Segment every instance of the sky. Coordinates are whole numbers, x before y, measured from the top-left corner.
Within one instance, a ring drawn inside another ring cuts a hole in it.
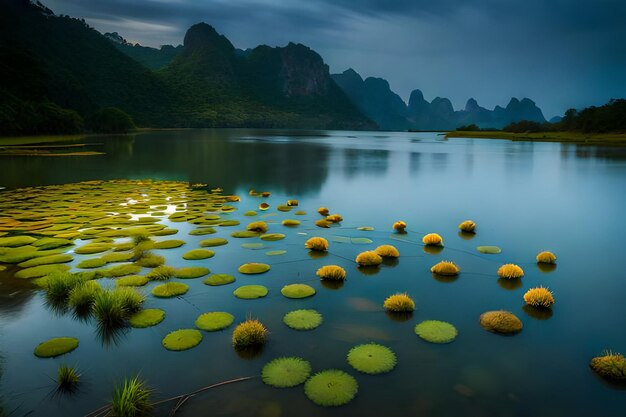
[[[266,0],[42,0],[56,13],[82,18],[101,32],[117,32],[129,41],[155,47],[164,44],[181,45],[187,27],[202,21],[212,25],[238,48],[245,49],[260,45],[283,46],[290,42],[302,43],[319,52],[334,74],[352,67],[365,78],[370,76],[388,79],[392,89],[406,101],[413,89],[420,89],[428,101],[438,96],[450,98],[456,110],[464,107],[468,98],[473,97],[484,107],[505,106],[512,97],[534,99],[548,119],[569,109],[603,104],[612,98],[626,98],[626,0]]]

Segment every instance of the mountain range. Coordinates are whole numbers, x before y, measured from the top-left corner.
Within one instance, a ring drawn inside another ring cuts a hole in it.
[[[545,121],[540,109],[529,99],[512,99],[505,108],[485,109],[470,98],[464,110],[455,111],[449,99],[438,97],[428,103],[419,90],[413,90],[408,105],[391,90],[387,81],[380,78],[363,78],[353,70],[331,75],[328,67],[318,53],[301,44],[290,43],[284,47],[261,46],[245,50],[238,49],[223,35],[206,23],[194,24],[186,33],[183,45],[152,48],[129,43],[118,33],[100,33],[80,19],[57,15],[38,1],[20,0],[0,0],[0,134],[45,133],[45,129],[28,130],[43,117],[40,110],[44,109],[53,121],[45,126],[58,124],[55,117],[71,113],[86,119],[99,110],[108,107],[116,107],[131,115],[138,126],[165,127],[277,127],[330,129],[443,130],[453,129],[463,124],[476,124],[481,127],[502,127],[510,122],[522,120]]]

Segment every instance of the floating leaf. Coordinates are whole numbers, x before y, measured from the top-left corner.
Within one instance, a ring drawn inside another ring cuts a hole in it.
[[[247,231],[239,231],[231,233],[230,236],[236,238],[251,238],[258,237],[262,234],[259,232],[245,230]]]
[[[374,343],[370,343],[357,346],[351,349],[347,356],[348,363],[358,371],[369,374],[376,374],[385,373],[390,371],[396,366],[396,355],[392,350],[385,346]]]
[[[315,310],[309,309],[301,309],[299,310],[295,310],[288,313],[283,317],[283,322],[289,327],[296,330],[311,330],[316,328],[322,323],[323,319],[322,315]]]
[[[499,247],[495,246],[479,246],[475,248],[478,252],[486,254],[497,254],[501,253],[501,249]]]
[[[270,270],[270,266],[268,264],[260,263],[248,263],[241,265],[238,269],[239,272],[243,274],[259,274],[264,273]]]
[[[203,281],[204,284],[212,286],[216,286],[225,285],[231,283],[235,281],[235,279],[232,275],[226,274],[215,274],[210,276]]]
[[[356,230],[367,231],[371,231],[375,230],[374,227],[368,226],[361,226],[356,228],[358,229]]]
[[[241,245],[242,248],[254,250],[262,249],[265,247],[263,243],[245,243]]]
[[[37,356],[43,358],[56,357],[72,351],[78,347],[79,343],[78,339],[71,337],[61,337],[59,338],[53,338],[41,343],[35,348],[34,353]]]
[[[304,390],[307,397],[316,404],[322,406],[338,406],[346,404],[354,398],[358,391],[358,383],[352,376],[340,370],[331,369],[320,372],[316,374],[305,383]]]
[[[302,223],[298,220],[292,219],[287,219],[282,221],[282,225],[290,227],[292,227],[300,225]]]
[[[311,366],[309,362],[297,357],[285,357],[275,359],[268,363],[263,367],[261,375],[264,383],[271,386],[279,388],[284,388],[293,387],[304,383],[311,373]]]
[[[449,343],[454,341],[458,333],[457,329],[451,324],[446,322],[434,320],[427,320],[416,325],[414,330],[417,335],[424,340],[433,343],[440,343],[438,344]]]
[[[197,329],[183,329],[171,332],[163,338],[162,343],[167,350],[176,351],[181,351],[190,349],[198,345],[202,340],[202,335]]]
[[[265,253],[266,255],[271,256],[275,256],[282,255],[287,253],[287,251],[283,250],[272,250],[274,251],[269,251]]]
[[[342,236],[333,235],[335,236],[331,236],[331,240],[334,242],[341,243],[350,243],[351,241],[352,240],[348,237]]]
[[[183,259],[188,260],[201,260],[211,258],[215,255],[215,252],[205,249],[194,249],[189,251],[182,256]]]
[[[155,297],[164,298],[169,298],[185,294],[188,290],[189,286],[183,283],[173,282],[169,282],[154,287],[151,292]]]
[[[370,239],[361,237],[355,237],[357,238],[352,238],[350,239],[353,244],[370,244],[374,242]]]
[[[313,296],[316,292],[314,288],[308,285],[304,284],[292,284],[284,286],[281,290],[281,294],[288,298],[292,298],[296,299],[305,298]]]
[[[228,327],[232,324],[234,320],[234,316],[232,314],[225,312],[209,312],[199,315],[195,322],[196,327],[202,330],[209,331],[216,331],[224,329]]]
[[[272,233],[270,234],[264,234],[260,236],[260,239],[266,241],[276,241],[281,240],[285,238],[285,236],[284,234],[276,233]]]
[[[160,323],[164,320],[165,316],[165,311],[158,309],[144,309],[132,315],[129,319],[129,323],[131,327],[138,328],[145,328],[154,326]]]
[[[259,285],[245,285],[247,286],[242,286],[236,289],[233,293],[237,298],[244,299],[255,299],[264,297],[268,294],[268,290],[266,287]]]
[[[168,240],[157,242],[154,244],[153,248],[156,249],[168,249],[177,248],[185,244],[186,242],[181,240],[177,240],[176,239],[172,240]]]
[[[174,277],[182,279],[189,279],[198,278],[206,275],[210,272],[209,268],[197,266],[192,267],[187,267],[176,269]]]
[[[228,244],[227,240],[223,238],[211,238],[200,241],[200,246],[203,247],[211,247],[220,246]]]
[[[145,276],[137,275],[125,276],[127,277],[118,278],[116,281],[116,286],[120,287],[127,286],[141,286],[145,285],[149,282],[149,278]]]
[[[54,264],[50,265],[41,265],[20,270],[14,276],[17,278],[26,279],[43,277],[44,276],[49,275],[55,272],[61,272],[70,270],[70,266],[63,264]]]
[[[205,235],[212,234],[216,233],[216,230],[214,228],[210,227],[204,227],[202,228],[194,229],[187,234],[192,235]]]

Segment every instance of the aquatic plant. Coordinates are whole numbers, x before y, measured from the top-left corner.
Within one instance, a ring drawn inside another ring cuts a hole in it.
[[[406,230],[407,225],[406,222],[402,221],[396,221],[392,226],[392,227],[396,232],[401,233],[406,233],[405,228]]]
[[[261,285],[246,285],[237,288],[233,293],[234,296],[241,299],[255,299],[265,297],[268,293],[268,289]]]
[[[476,248],[478,252],[486,254],[498,254],[502,252],[500,248],[496,246],[478,246]]]
[[[103,255],[100,259],[107,263],[125,262],[130,261],[133,257],[133,253],[121,252],[111,252],[113,253],[108,253]]]
[[[61,337],[50,339],[41,343],[34,349],[34,353],[37,357],[44,358],[56,357],[72,351],[79,346],[79,340],[75,338],[71,337]]]
[[[329,215],[329,209],[325,207],[319,207],[317,210],[317,212],[321,215],[325,217]]]
[[[197,266],[187,267],[176,269],[175,276],[176,278],[185,279],[189,279],[198,278],[206,275],[211,272],[208,268]]]
[[[70,266],[63,264],[53,264],[51,265],[41,265],[20,270],[14,274],[14,278],[27,279],[36,278],[46,276],[56,272],[62,272],[70,270]]]
[[[457,265],[452,262],[448,261],[442,261],[431,267],[430,271],[435,274],[439,275],[448,276],[457,276],[460,271]]]
[[[0,247],[7,247],[11,248],[24,246],[32,244],[38,240],[31,236],[22,235],[20,236],[0,237]]]
[[[223,238],[211,238],[200,241],[200,246],[203,247],[211,247],[220,246],[228,244],[227,240]]]
[[[280,233],[272,233],[268,234],[264,234],[260,236],[260,239],[264,241],[276,241],[281,240],[285,238],[285,235]]]
[[[260,203],[258,207],[259,210],[264,211],[269,209],[270,205],[264,202],[265,203]]]
[[[83,260],[76,265],[77,268],[84,269],[88,269],[99,268],[107,264],[106,263],[106,262],[100,258],[94,258],[90,259],[87,259]]]
[[[281,294],[288,298],[297,299],[310,297],[316,294],[316,292],[314,288],[308,285],[304,284],[291,284],[284,286],[281,290]]]
[[[276,207],[278,211],[284,212],[288,212],[291,211],[292,207],[285,204],[281,204]]]
[[[182,240],[173,239],[171,240],[166,240],[154,243],[153,248],[156,249],[168,249],[177,248],[184,245],[186,242]]]
[[[316,271],[316,275],[320,277],[320,279],[327,280],[339,280],[341,281],[346,279],[346,273],[345,269],[339,266],[335,265],[327,265],[320,268]]]
[[[355,262],[360,266],[376,266],[382,264],[382,257],[374,251],[366,251],[356,255]]]
[[[341,215],[337,214],[334,214],[326,216],[326,220],[329,222],[334,223],[338,223],[342,221],[343,221],[343,217]]]
[[[237,325],[232,334],[232,343],[235,348],[243,348],[265,344],[267,330],[261,322],[255,319],[249,319]]]
[[[23,262],[19,263],[18,266],[22,268],[26,268],[38,266],[43,265],[49,265],[63,263],[71,262],[73,260],[73,256],[68,254],[55,254],[46,256],[32,258]]]
[[[475,232],[476,224],[471,220],[466,220],[459,224],[458,228],[462,231],[468,233],[473,233]]]
[[[211,258],[215,255],[215,252],[210,250],[204,249],[194,249],[189,251],[182,256],[183,259],[188,260],[201,260]]]
[[[129,326],[136,328],[145,328],[154,326],[158,324],[164,320],[165,316],[165,311],[158,309],[142,309],[129,317]]]
[[[298,310],[295,310],[288,313],[283,317],[283,322],[289,327],[296,330],[311,330],[317,328],[322,323],[323,319],[322,315],[315,310],[309,309],[302,309]]]
[[[210,276],[203,281],[204,284],[212,286],[216,286],[225,285],[231,283],[235,281],[235,279],[232,275],[228,274],[215,274]]]
[[[112,297],[120,299],[122,305],[127,314],[131,314],[140,310],[145,299],[144,295],[133,288],[127,287],[118,287],[120,288],[115,288],[109,291]]]
[[[209,331],[218,331],[227,328],[232,324],[234,320],[234,316],[232,314],[225,312],[207,312],[209,313],[204,313],[199,316],[198,317],[195,322],[196,327],[202,330]]]
[[[108,243],[90,243],[73,250],[77,254],[93,254],[97,253],[104,252],[112,248],[112,244]]]
[[[66,302],[72,289],[85,281],[81,276],[65,271],[59,271],[49,274],[46,278],[46,298],[50,303],[59,305]]]
[[[310,237],[305,243],[305,248],[310,250],[317,251],[327,251],[329,247],[329,243],[328,242],[325,238],[321,237]]]
[[[165,257],[151,253],[144,253],[141,257],[134,262],[137,265],[148,268],[154,268],[163,265],[165,262]]]
[[[302,223],[298,220],[294,219],[286,219],[282,221],[282,225],[285,226],[290,227],[294,227],[299,225]]]
[[[331,222],[325,219],[320,219],[314,222],[317,227],[324,228],[329,228]]]
[[[497,273],[500,278],[511,279],[516,279],[524,277],[524,272],[522,268],[517,265],[513,264],[504,264],[498,269]]]
[[[197,229],[192,230],[187,234],[194,236],[200,236],[212,234],[216,233],[216,230],[212,227],[202,227]]]
[[[120,384],[116,385],[115,389],[112,396],[111,407],[111,415],[115,417],[146,417],[152,414],[152,406],[150,400],[152,390],[147,387],[146,383],[137,376],[131,378],[127,378]]]
[[[399,252],[394,246],[390,245],[379,245],[374,251],[380,256],[384,258],[397,258],[400,256]]]
[[[268,264],[260,263],[247,263],[242,265],[238,268],[238,272],[244,274],[259,274],[264,273],[270,270],[270,266]]]
[[[390,296],[384,301],[383,306],[386,310],[394,312],[411,312],[415,310],[415,302],[405,293],[397,293]]]
[[[169,282],[154,287],[151,292],[155,297],[162,298],[169,298],[185,294],[188,290],[189,286],[183,283],[173,282]]]
[[[523,298],[526,304],[534,307],[545,308],[551,308],[555,301],[553,295],[547,288],[542,287],[530,288],[524,295]]]
[[[544,251],[539,253],[536,257],[536,261],[537,263],[550,264],[555,264],[557,259],[555,255],[551,252],[547,251]]]
[[[127,264],[122,264],[111,267],[106,269],[102,271],[102,274],[107,277],[119,277],[129,275],[133,275],[139,273],[141,270],[141,266],[129,263]]]
[[[78,384],[81,376],[77,369],[65,364],[61,364],[57,370],[57,389],[61,391],[71,392],[75,391]]]
[[[443,240],[441,236],[435,233],[429,233],[422,238],[422,241],[425,245],[430,246],[443,246]]]
[[[132,275],[116,279],[115,285],[119,287],[128,286],[132,287],[143,286],[147,284],[149,280],[146,276],[136,275]]]
[[[428,342],[433,343],[445,344],[454,341],[458,333],[457,329],[451,324],[443,321],[433,320],[426,320],[415,326],[414,331],[419,337]]]
[[[589,365],[593,371],[603,378],[611,382],[626,383],[626,359],[622,354],[606,351],[603,356],[595,357],[591,360]]]
[[[311,366],[309,362],[301,358],[295,357],[281,357],[268,362],[262,369],[261,373],[262,381],[268,385],[279,388],[287,388],[296,386],[305,382],[311,373]]]
[[[395,353],[387,347],[376,343],[368,343],[351,348],[347,356],[347,360],[350,365],[358,371],[369,374],[378,374],[390,372],[395,366],[397,361]]]
[[[508,334],[512,334],[520,332],[523,327],[523,325],[520,319],[512,313],[504,310],[500,310],[498,311],[490,311],[483,313],[480,317],[480,324],[484,329],[495,333]]]
[[[304,388],[305,395],[314,403],[321,406],[338,406],[346,404],[354,398],[358,391],[358,383],[352,376],[340,370],[331,369],[316,373],[313,377],[306,381]]]
[[[95,296],[93,300],[92,309],[93,314],[102,327],[108,329],[123,327],[128,316],[128,312],[125,307],[123,297],[116,296],[110,291],[100,291]]]
[[[70,290],[67,300],[69,305],[79,314],[87,314],[91,309],[96,295],[102,290],[97,281],[82,281]]]
[[[166,265],[162,265],[153,269],[146,274],[147,278],[152,281],[155,280],[166,280],[171,278],[175,276],[176,272],[176,268]]]
[[[298,200],[292,199],[293,200],[288,200],[287,202],[287,206],[293,207],[294,206],[298,206],[299,203]]]
[[[247,229],[249,231],[251,231],[259,233],[266,233],[268,229],[267,223],[263,221],[256,221],[258,222],[253,222],[248,224]]]
[[[162,341],[162,345],[168,350],[173,351],[181,351],[190,349],[196,346],[201,342],[203,337],[200,331],[193,329],[182,329],[180,330],[172,331],[165,336]]]

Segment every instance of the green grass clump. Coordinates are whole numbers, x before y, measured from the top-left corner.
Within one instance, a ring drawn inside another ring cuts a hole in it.
[[[22,268],[26,268],[38,266],[43,265],[48,265],[64,263],[70,262],[73,260],[73,256],[68,254],[56,254],[52,255],[32,258],[26,261],[19,263],[18,266]]]
[[[234,316],[232,314],[225,312],[209,312],[199,315],[195,322],[196,327],[202,330],[209,331],[216,331],[224,329],[228,327],[232,324],[234,320]]]
[[[283,322],[289,327],[296,330],[311,330],[316,328],[322,323],[323,319],[322,315],[315,310],[309,309],[303,309],[299,310],[295,310],[288,313],[283,317]]]
[[[385,346],[374,343],[370,343],[357,346],[351,349],[347,356],[347,361],[352,367],[361,372],[369,374],[377,374],[389,372],[396,366],[396,355],[392,350]]]
[[[55,305],[59,305],[63,304],[67,301],[71,291],[76,287],[83,284],[85,280],[82,276],[65,271],[58,271],[51,274],[46,277],[46,297],[47,301]]]
[[[186,243],[185,241],[173,239],[174,240],[168,240],[157,242],[153,245],[154,250],[155,249],[168,249],[177,248],[184,245]]]
[[[164,284],[159,285],[153,288],[151,292],[155,297],[164,298],[169,298],[185,294],[188,290],[189,286],[183,283],[173,282],[169,282]]]
[[[95,281],[83,281],[70,290],[68,297],[68,304],[79,314],[85,314],[91,311],[92,306],[96,296],[101,290],[100,285]]]
[[[146,276],[136,275],[132,275],[116,279],[116,286],[121,287],[132,287],[143,286],[147,284],[149,280]]]
[[[171,332],[163,338],[162,343],[167,350],[176,351],[180,351],[190,349],[198,345],[202,340],[203,336],[197,329],[183,329]]]
[[[186,267],[177,269],[175,273],[175,278],[185,279],[189,279],[198,278],[206,275],[210,273],[210,271],[208,268],[197,266],[192,267]]]
[[[102,274],[107,277],[111,277],[111,278],[137,274],[141,271],[141,267],[130,263],[122,264],[111,267],[106,269],[102,271]]]
[[[144,301],[145,301],[145,296],[136,290],[132,288],[128,287],[120,287],[110,290],[111,295],[120,299],[124,308],[128,314],[134,313],[140,310]]]
[[[284,388],[293,387],[304,383],[311,373],[311,366],[309,362],[301,358],[295,357],[283,357],[272,360],[263,367],[261,376],[264,383],[271,386],[279,388]]]
[[[84,269],[100,268],[105,265],[106,265],[106,263],[103,259],[99,258],[93,258],[91,259],[87,259],[83,260],[76,265],[77,268]]]
[[[165,262],[165,258],[162,256],[150,253],[144,253],[140,258],[135,261],[135,264],[143,267],[150,268],[154,268],[163,265]]]
[[[165,311],[158,309],[144,309],[130,316],[129,321],[130,326],[136,328],[145,328],[154,326],[158,324],[164,320],[165,316]]]
[[[69,392],[74,392],[80,380],[81,375],[75,368],[65,364],[61,364],[57,371],[57,380],[58,390]]]
[[[26,279],[37,278],[49,275],[55,272],[61,272],[70,270],[70,266],[63,264],[53,264],[51,265],[41,265],[20,270],[14,276],[17,278]]]
[[[125,379],[121,385],[116,385],[112,398],[111,407],[111,414],[116,417],[145,417],[151,415],[152,411],[152,407],[150,400],[152,390],[147,387],[144,381],[140,380],[138,376]]]
[[[106,329],[111,329],[121,327],[125,325],[128,314],[124,306],[122,298],[116,296],[110,291],[100,291],[94,298],[92,306],[92,311],[100,326]]]
[[[317,373],[306,382],[304,387],[305,395],[316,404],[322,406],[338,406],[346,404],[354,398],[358,391],[358,383],[352,376],[340,370],[331,369]]]
[[[216,254],[213,251],[205,249],[194,249],[189,251],[182,256],[184,260],[201,260],[213,257]]]
[[[216,286],[225,285],[230,283],[235,282],[235,278],[232,275],[228,274],[215,274],[206,278],[203,282],[204,284],[212,286]]]
[[[78,347],[79,343],[78,339],[71,337],[62,337],[50,339],[41,343],[35,348],[34,353],[37,357],[45,358],[56,357],[72,351]]]
[[[165,265],[161,265],[153,269],[145,275],[150,281],[158,280],[166,280],[173,277],[176,273],[176,269],[173,267]]]

